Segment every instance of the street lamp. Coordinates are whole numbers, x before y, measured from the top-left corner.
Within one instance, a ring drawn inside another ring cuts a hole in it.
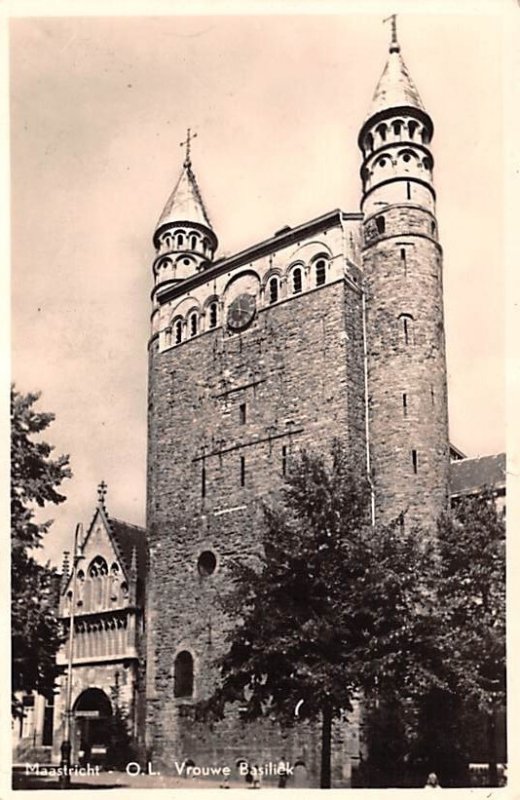
[[[72,674],[73,658],[74,636],[74,625],[76,582],[77,564],[83,557],[78,551],[78,543],[79,539],[83,534],[83,528],[82,523],[78,523],[75,530],[71,580],[70,601],[69,636],[66,701],[65,714],[65,729],[63,741],[61,745],[60,780],[60,788],[66,789],[70,787],[71,749],[72,751],[71,738],[72,696]]]

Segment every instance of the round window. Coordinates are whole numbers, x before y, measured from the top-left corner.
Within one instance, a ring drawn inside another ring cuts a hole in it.
[[[213,552],[208,550],[201,553],[198,559],[197,565],[198,571],[201,576],[206,577],[210,575],[215,571],[217,563],[216,557]]]

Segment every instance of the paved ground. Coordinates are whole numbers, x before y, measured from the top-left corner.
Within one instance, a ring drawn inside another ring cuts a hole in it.
[[[195,788],[200,789],[212,789],[219,788],[221,784],[220,780],[195,778],[183,778],[179,776],[163,775],[146,775],[130,776],[125,773],[117,772],[100,772],[100,775],[78,776],[71,776],[70,789],[138,789],[170,788],[183,789]],[[59,788],[59,780],[55,777],[47,777],[32,773],[27,775],[24,767],[14,767],[13,772],[13,789],[41,789],[50,790]],[[228,788],[241,789],[249,788],[243,780],[231,780]],[[275,783],[264,783],[263,788],[275,788]]]

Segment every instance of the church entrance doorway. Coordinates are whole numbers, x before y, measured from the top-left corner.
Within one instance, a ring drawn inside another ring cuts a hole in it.
[[[103,690],[96,688],[89,688],[81,693],[74,704],[75,740],[77,760],[80,765],[89,764],[103,764],[106,760],[108,750],[110,731],[109,721],[112,716],[112,706],[110,700]]]

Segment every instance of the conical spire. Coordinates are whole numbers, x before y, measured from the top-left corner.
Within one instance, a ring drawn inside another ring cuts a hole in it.
[[[396,31],[395,14],[390,18],[392,23],[392,32],[388,59],[375,91],[367,120],[382,111],[394,108],[413,108],[425,111],[423,103],[401,55]]]
[[[157,229],[169,225],[181,223],[197,223],[213,230],[200,193],[194,173],[191,167],[191,161],[185,160],[182,172],[173,191],[166,204],[156,227]]]

